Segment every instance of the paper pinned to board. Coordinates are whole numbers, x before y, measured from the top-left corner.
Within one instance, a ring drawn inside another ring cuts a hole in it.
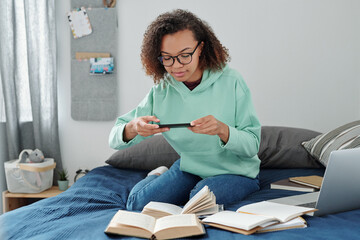
[[[72,32],[73,36],[75,39],[86,36],[92,33],[92,29],[88,15],[85,8],[81,7],[74,10],[70,12],[68,12],[68,19]]]

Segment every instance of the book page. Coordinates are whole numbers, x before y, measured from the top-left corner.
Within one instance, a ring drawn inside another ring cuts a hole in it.
[[[210,193],[208,186],[205,186],[196,194],[187,202],[183,208],[182,213],[188,213],[190,209]]]
[[[302,207],[283,204],[265,201],[260,202],[246,205],[237,209],[237,212],[242,212],[254,214],[270,216],[274,217],[279,220],[279,221],[284,222],[308,212],[315,211],[315,209],[311,208]]]
[[[105,230],[106,233],[118,234],[121,235],[138,237],[150,239],[152,237],[153,233],[145,229],[136,227],[119,224],[114,223],[110,223]]]
[[[217,204],[212,207],[199,211],[198,210],[195,214],[198,216],[204,215],[208,215],[216,213],[220,211],[223,211],[223,205],[219,205]]]
[[[198,221],[196,215],[192,214],[182,214],[178,215],[173,215],[164,217],[157,220],[154,232],[155,233],[168,228],[185,227],[192,226],[196,226],[198,225]]]
[[[207,217],[201,221],[204,223],[214,223],[228,226],[245,230],[250,230],[267,222],[274,221],[275,219],[271,217],[262,215],[257,215],[251,214],[241,213],[230,211],[222,211],[208,217]]]
[[[145,229],[153,233],[154,231],[155,223],[155,219],[152,217],[144,214],[122,210],[119,210],[114,217],[113,222],[117,224],[129,226],[132,226]]]
[[[210,208],[216,205],[216,200],[215,195],[211,192],[209,192],[209,194],[207,196],[192,207],[188,209],[186,213],[197,213],[199,211]]]
[[[307,226],[307,224],[305,220],[301,217],[298,217],[284,223],[280,223],[265,227],[257,231],[258,232],[264,232],[277,231],[289,229],[294,228],[306,228]]]
[[[161,202],[157,202],[151,201],[144,207],[144,209],[149,210],[153,210],[158,211],[165,212],[171,215],[181,214],[182,208],[173,204],[165,203]]]

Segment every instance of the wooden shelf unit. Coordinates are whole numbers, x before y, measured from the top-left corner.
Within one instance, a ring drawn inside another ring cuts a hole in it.
[[[49,189],[39,193],[12,193],[8,191],[4,191],[2,194],[3,206],[3,213],[16,209],[20,207],[28,205],[30,201],[29,200],[43,199],[55,196],[63,192],[59,190],[58,186],[54,186]]]

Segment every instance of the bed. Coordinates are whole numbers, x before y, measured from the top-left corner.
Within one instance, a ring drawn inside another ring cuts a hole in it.
[[[30,205],[11,211],[0,216],[0,239],[135,239],[135,238],[103,233],[105,228],[118,209],[125,209],[128,194],[135,184],[146,176],[148,169],[160,164],[169,166],[178,157],[161,136],[156,136],[128,149],[117,152],[106,161],[109,165],[97,167],[81,178],[66,191],[54,197],[38,201]],[[246,204],[279,197],[301,194],[301,192],[270,189],[270,183],[275,181],[294,176],[323,175],[326,169],[301,146],[301,142],[314,138],[321,133],[308,130],[283,127],[263,127],[262,137],[259,156],[262,161],[262,166],[259,176],[261,189],[239,202],[224,207],[229,210],[235,210],[239,207]],[[196,239],[360,239],[360,209],[350,211],[318,217],[304,216],[308,224],[308,228],[265,233],[260,233],[247,236],[226,231],[206,226],[206,235],[191,238]],[[144,157],[152,163],[144,164]]]

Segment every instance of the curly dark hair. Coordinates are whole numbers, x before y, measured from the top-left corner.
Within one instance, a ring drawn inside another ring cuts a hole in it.
[[[158,16],[148,27],[144,35],[141,51],[141,60],[146,73],[153,78],[155,84],[159,83],[161,79],[165,78],[166,71],[164,67],[158,59],[161,51],[161,44],[163,36],[169,34],[173,34],[179,31],[189,29],[193,34],[196,41],[204,43],[201,55],[199,61],[199,65],[202,70],[206,68],[216,71],[222,69],[227,62],[231,60],[227,48],[222,45],[215,35],[211,27],[204,21],[200,19],[192,13],[188,11],[179,9],[173,11],[164,13]]]

